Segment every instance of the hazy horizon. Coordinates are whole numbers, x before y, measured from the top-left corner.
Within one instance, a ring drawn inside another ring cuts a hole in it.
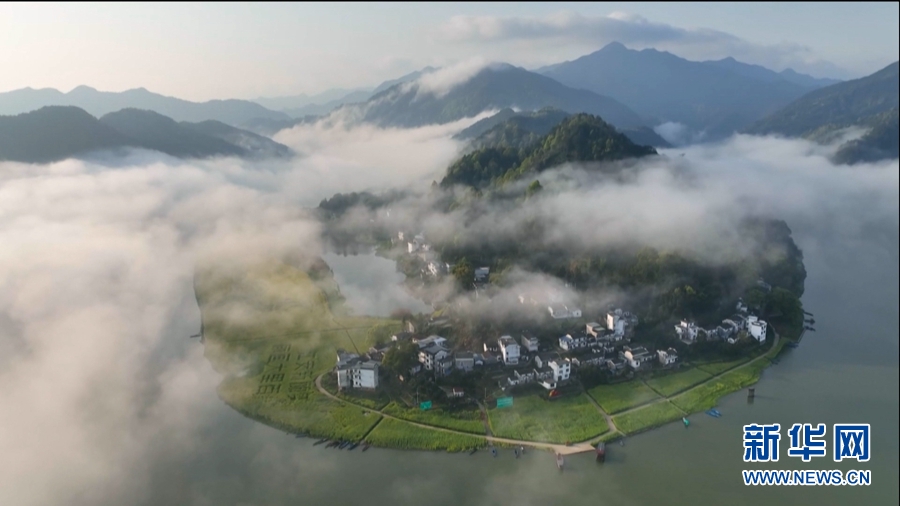
[[[5,71],[0,77],[0,92],[24,88],[52,88],[66,92],[82,84],[106,92],[139,88],[194,101],[231,98],[249,99],[319,93],[332,89],[370,87],[427,66],[446,66],[473,58],[505,62],[531,69],[576,58],[616,41],[634,49],[655,48],[695,61],[728,57],[780,71],[788,68],[817,77],[848,79],[865,76],[898,59],[897,3],[870,4],[864,9],[855,3],[817,5],[814,17],[802,4],[781,4],[776,8],[759,4],[599,4],[485,4],[356,6],[349,10],[338,4],[205,4],[169,5],[165,9],[143,4],[102,5],[98,4],[7,4],[0,6],[0,44],[8,48],[1,60]]]

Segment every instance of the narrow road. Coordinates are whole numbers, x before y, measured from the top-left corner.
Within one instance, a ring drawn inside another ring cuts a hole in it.
[[[735,367],[721,372],[714,375],[700,383],[669,397],[662,396],[660,399],[644,404],[616,413],[616,417],[628,413],[629,413],[665,402],[669,402],[673,399],[683,395],[704,385],[726,374],[748,366],[760,360],[768,357],[769,352],[777,347],[780,340],[780,335],[772,329],[775,335],[772,347],[770,350],[757,357]],[[671,404],[683,412],[685,412],[673,403]]]
[[[323,375],[328,373],[323,373],[316,377],[315,384],[318,391],[333,400],[358,407],[365,411],[378,414],[385,418],[400,421],[415,426],[432,430],[449,433],[484,439],[491,442],[542,449],[548,449],[560,454],[565,455],[594,451],[594,447],[588,442],[584,442],[573,444],[569,446],[564,445],[521,440],[502,438],[494,436],[484,436],[425,424],[396,417],[383,412],[383,411],[365,407],[340,398],[327,391],[321,384],[321,379]]]
[[[610,433],[614,433],[619,432],[615,424],[611,415],[607,413],[591,395],[589,395],[583,385],[581,385],[584,394],[589,400],[596,408],[600,414],[604,417],[608,426]]]

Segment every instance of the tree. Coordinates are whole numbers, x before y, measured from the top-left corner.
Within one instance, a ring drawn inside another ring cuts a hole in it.
[[[543,188],[539,181],[540,180],[535,180],[526,188],[526,198],[529,198],[543,190]]]
[[[454,276],[463,287],[469,287],[474,282],[474,269],[469,261],[467,257],[463,257],[453,266],[452,273]]]
[[[400,343],[386,352],[382,361],[382,366],[396,374],[408,374],[410,368],[416,364],[418,360],[417,353],[418,349],[417,345],[409,341],[405,341]]]

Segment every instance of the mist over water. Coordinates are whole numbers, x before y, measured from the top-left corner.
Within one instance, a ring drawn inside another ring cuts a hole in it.
[[[237,268],[288,251],[321,256],[320,227],[305,208],[334,193],[430,184],[460,150],[450,135],[465,124],[409,130],[384,130],[315,125],[278,134],[303,156],[292,162],[254,164],[231,159],[184,162],[139,151],[114,162],[101,157],[46,165],[0,164],[0,422],[0,504],[43,505],[360,503],[415,504],[427,497],[434,504],[573,504],[666,502],[811,504],[833,497],[897,499],[897,446],[898,162],[839,169],[827,162],[828,150],[805,142],[739,137],[720,144],[665,152],[671,162],[650,161],[647,174],[623,186],[598,186],[619,204],[620,232],[653,239],[676,224],[688,230],[715,213],[764,211],[787,221],[804,253],[809,273],[804,303],[816,316],[818,330],[765,375],[756,389],[763,395],[749,408],[738,393],[724,401],[722,420],[701,420],[687,432],[674,425],[631,439],[625,448],[612,448],[610,462],[598,471],[589,457],[573,459],[572,470],[559,475],[549,455],[533,452],[522,459],[375,450],[364,453],[329,451],[242,418],[215,397],[219,378],[204,358],[201,344],[187,337],[200,329],[192,285],[194,266],[217,262]],[[875,484],[863,491],[827,490],[746,490],[738,484],[740,424],[758,420],[842,422],[847,412],[872,425],[877,446],[872,463]],[[383,314],[410,302],[385,259],[326,255],[350,304],[360,313]],[[666,175],[673,163],[693,170],[695,182],[687,185]],[[603,221],[594,221],[598,236],[603,236]]]

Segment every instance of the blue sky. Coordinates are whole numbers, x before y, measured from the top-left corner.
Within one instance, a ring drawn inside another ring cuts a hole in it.
[[[26,87],[54,87],[66,91],[82,83],[111,92],[142,86],[154,91],[195,100],[316,93],[331,88],[369,86],[427,65],[445,65],[475,57],[533,67],[578,57],[615,40],[633,48],[654,47],[696,60],[730,57],[780,70],[789,67],[819,76],[850,78],[868,74],[898,59],[898,4],[823,3],[723,4],[617,3],[583,4],[267,4],[77,4],[0,4],[0,91]]]

